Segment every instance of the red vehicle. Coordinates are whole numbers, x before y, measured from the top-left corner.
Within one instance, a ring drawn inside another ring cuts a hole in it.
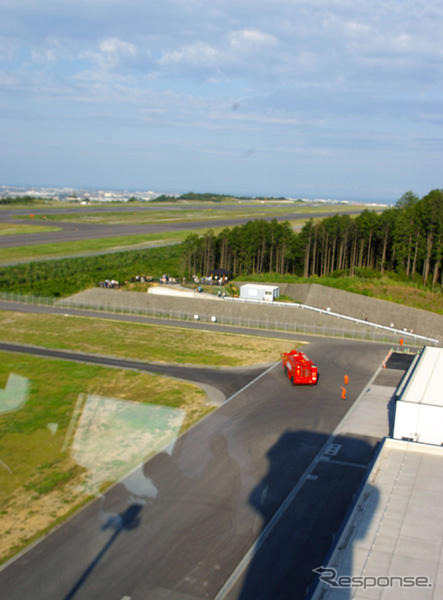
[[[283,369],[287,376],[289,378],[293,385],[302,384],[317,384],[318,380],[318,367],[302,352],[296,351],[296,349],[286,353],[282,353],[282,361]]]

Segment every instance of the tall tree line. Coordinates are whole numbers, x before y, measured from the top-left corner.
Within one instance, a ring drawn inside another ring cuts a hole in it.
[[[347,272],[353,275],[357,269],[366,268],[382,273],[386,271],[397,271],[409,279],[420,275],[424,284],[443,285],[443,190],[435,189],[421,199],[411,192],[404,194],[393,208],[386,209],[379,214],[365,209],[356,219],[346,215],[334,215],[317,222],[307,221],[299,233],[294,232],[288,222],[256,220],[230,229],[224,229],[217,235],[210,231],[203,236],[191,235],[184,242],[185,271],[190,275],[194,274],[207,275],[216,268],[226,269],[236,276],[243,274],[288,273],[306,277],[328,275],[338,272]]]

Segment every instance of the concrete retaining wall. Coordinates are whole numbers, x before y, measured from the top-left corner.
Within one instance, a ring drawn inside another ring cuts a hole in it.
[[[298,302],[311,306],[324,309],[330,307],[331,311],[360,319],[365,319],[382,325],[389,326],[393,323],[395,328],[411,330],[415,333],[443,341],[443,316],[432,312],[414,308],[391,302],[316,284],[272,284],[279,285],[281,293]]]
[[[150,314],[170,314],[170,318],[182,318],[179,313],[185,314],[191,319],[196,313],[204,320],[209,321],[214,315],[218,322],[255,327],[294,330],[302,332],[314,332],[335,335],[349,335],[353,337],[361,337],[364,333],[370,339],[379,339],[387,333],[364,324],[360,324],[294,306],[286,306],[277,302],[260,304],[219,299],[207,300],[200,298],[180,298],[169,296],[158,296],[137,292],[128,292],[121,290],[94,288],[72,296],[68,301],[70,305],[112,310],[145,311]],[[398,340],[396,334],[391,341]],[[62,304],[68,303],[65,298]]]
[[[418,334],[437,338],[443,341],[443,316],[432,312],[414,308],[395,303],[316,284],[311,284],[306,296],[306,304],[321,308],[328,306],[334,311],[358,318],[363,319],[367,318],[372,321],[383,325],[390,326],[392,322],[396,328],[401,329],[405,328]],[[297,294],[299,290],[291,288],[289,295]],[[292,284],[294,287],[298,284]]]

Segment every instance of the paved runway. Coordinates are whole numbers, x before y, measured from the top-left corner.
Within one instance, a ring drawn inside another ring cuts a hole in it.
[[[254,218],[254,212],[248,217],[235,218],[235,211],[233,211],[233,218],[228,218],[186,222],[175,222],[140,225],[116,225],[77,223],[70,221],[25,221],[15,218],[11,211],[0,211],[0,222],[11,223],[49,225],[59,227],[62,231],[58,231],[0,236],[0,247],[15,247],[31,245],[84,240],[101,238],[180,231],[208,228],[233,226],[243,224]],[[283,216],[259,217],[268,221],[275,218],[279,221],[295,219],[308,219],[312,217],[323,217],[330,216],[334,213],[301,213],[288,209],[288,213]],[[346,214],[359,214],[361,210],[347,212]],[[37,210],[32,212],[37,214]]]
[[[317,386],[293,387],[283,374],[280,366],[268,370],[233,395],[230,400],[178,439],[171,454],[160,453],[139,470],[138,477],[151,483],[152,495],[135,496],[128,480],[124,480],[3,570],[0,574],[0,587],[5,598],[22,600],[75,599],[187,600],[214,599],[262,530],[268,524],[386,355],[386,346],[320,339],[309,344],[307,352],[319,364],[320,380]],[[332,538],[362,477],[376,440],[349,439],[340,444],[340,461],[355,464],[352,468],[337,465],[318,481],[315,490],[308,486],[273,529],[269,541],[273,550],[271,555],[256,555],[243,576],[231,590],[229,598],[253,599],[302,598],[316,561],[327,552]],[[345,371],[350,377],[347,401],[340,400],[340,388]],[[290,593],[279,574],[288,573],[288,561],[298,575],[290,581]],[[261,592],[255,576],[264,573],[268,582]]]
[[[147,201],[144,206],[134,206],[130,203],[116,206],[112,203],[101,202],[92,206],[81,205],[83,206],[73,205],[72,207],[54,208],[32,208],[32,204],[27,208],[15,208],[1,209],[0,214],[9,217],[13,217],[17,215],[27,215],[32,214],[36,215],[79,214],[113,213],[159,211],[175,211],[182,212],[192,210],[206,209],[223,210],[227,209],[242,210],[248,208],[247,205],[210,203],[192,204],[161,204],[159,203],[154,205]],[[262,207],[256,204],[252,206],[258,210]],[[285,205],[276,203],[276,207],[280,208]]]

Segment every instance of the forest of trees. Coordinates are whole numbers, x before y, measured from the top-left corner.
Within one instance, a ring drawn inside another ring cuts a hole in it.
[[[29,196],[19,196],[17,197],[6,197],[0,198],[0,204],[3,205],[26,204],[32,204],[36,202],[36,199],[33,198]]]
[[[202,193],[188,192],[178,196],[173,196],[162,194],[154,199],[155,202],[177,202],[183,200],[202,202],[216,202],[239,200],[248,201],[257,200],[269,202],[272,201],[283,201],[288,200],[284,197],[246,196],[239,196],[222,194],[208,193]],[[301,200],[297,201],[301,203]]]
[[[224,229],[217,235],[210,231],[201,237],[195,234],[188,236],[184,243],[185,272],[189,275],[196,274],[207,275],[216,268],[222,268],[231,272],[233,276],[266,273],[292,274],[305,277],[347,273],[352,275],[358,270],[365,268],[381,273],[394,271],[410,279],[420,276],[424,285],[443,285],[442,257],[443,253],[443,190],[436,189],[420,199],[413,192],[406,192],[394,206],[379,213],[366,210],[355,218],[348,215],[335,215],[317,222],[307,221],[299,233],[295,233],[288,222],[256,220],[230,229]]]

